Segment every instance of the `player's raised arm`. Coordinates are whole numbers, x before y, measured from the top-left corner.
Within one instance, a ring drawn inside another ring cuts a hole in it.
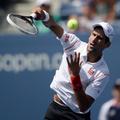
[[[52,30],[56,35],[59,39],[63,47],[64,51],[67,55],[72,53],[80,44],[80,39],[74,34],[65,32],[63,28],[58,24],[54,21],[54,19],[48,14],[50,13],[48,13],[40,8],[41,7],[38,7],[34,9],[33,12],[37,14],[35,15],[38,16],[34,19],[38,20],[42,20],[44,25]]]
[[[47,26],[49,28],[55,33],[57,37],[61,38],[64,32],[63,28],[55,22],[53,18],[45,11],[40,8],[41,7],[37,7],[33,9],[33,12],[36,13],[36,20],[42,20],[45,26]]]

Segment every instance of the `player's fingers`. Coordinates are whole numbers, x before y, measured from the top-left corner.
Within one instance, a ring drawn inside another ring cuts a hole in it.
[[[75,51],[75,57],[74,61],[77,62],[77,53]]]
[[[71,53],[70,58],[71,65],[73,62],[73,55]]]
[[[32,12],[35,13],[37,12],[37,7],[36,7],[32,9]]]
[[[33,8],[32,12],[37,13],[41,13],[42,9],[40,7],[36,7],[34,8]]]
[[[34,19],[39,20],[44,20],[45,18],[45,14],[41,8],[39,7],[37,7],[33,9],[32,12],[36,14],[37,17]]]
[[[68,66],[70,66],[69,58],[68,57],[66,58]]]
[[[80,58],[80,51],[77,55],[77,61],[79,64]]]

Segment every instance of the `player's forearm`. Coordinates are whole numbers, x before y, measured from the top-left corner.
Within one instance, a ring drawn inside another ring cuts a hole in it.
[[[63,28],[58,24],[56,23],[52,17],[50,17],[49,21],[45,22],[44,23],[45,26],[49,28],[49,29],[53,31],[53,34],[54,32],[56,36],[60,38],[61,38],[64,32]]]
[[[58,38],[62,38],[63,35],[63,39],[61,39],[61,43],[63,46],[63,48],[68,55],[70,53],[77,48],[80,44],[80,42],[79,37],[78,39],[75,35],[69,34],[63,34],[65,33],[63,28],[58,24],[57,24],[53,18],[48,14],[50,13],[48,13],[40,8],[41,7],[38,7],[36,8],[32,11],[36,14],[36,18],[34,19],[38,20],[42,20],[43,24],[55,33],[55,34]]]
[[[85,93],[83,89],[78,90],[80,91],[74,91],[77,102],[79,106],[81,112],[85,112],[91,105],[91,103],[89,101],[88,97]]]
[[[46,11],[39,7],[35,7],[33,10],[33,13],[37,14],[36,15],[35,19],[38,20],[39,20],[43,21],[44,25],[49,28],[55,33],[57,37],[61,38],[63,34],[64,31],[62,27],[58,25],[50,15],[50,14],[46,12]]]
[[[55,24],[51,26],[50,29],[55,33],[57,37],[61,38],[63,34],[64,31],[62,27],[57,24]]]
[[[73,89],[75,94],[76,99],[80,109],[80,111],[85,112],[91,105],[93,101],[93,99],[89,96],[86,95],[84,91],[81,83],[80,76],[71,76],[71,80]]]

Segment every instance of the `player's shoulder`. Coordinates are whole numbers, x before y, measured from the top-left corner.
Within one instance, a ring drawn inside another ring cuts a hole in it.
[[[61,39],[65,39],[63,40],[67,41],[71,39],[73,39],[82,41],[79,36],[78,36],[74,33],[64,31],[63,35],[62,35]],[[84,42],[83,41],[83,43],[84,43]]]
[[[103,57],[102,57],[99,63],[96,68],[97,69],[100,71],[104,72],[109,74],[109,69],[107,64]]]
[[[106,102],[102,105],[102,108],[107,110],[108,109],[113,105],[114,101],[113,99],[111,100],[110,100]]]
[[[95,79],[99,79],[109,81],[110,73],[110,72],[106,63],[103,59],[103,57],[95,67],[95,72],[96,70],[94,77]],[[103,78],[107,78],[108,79],[103,79]]]

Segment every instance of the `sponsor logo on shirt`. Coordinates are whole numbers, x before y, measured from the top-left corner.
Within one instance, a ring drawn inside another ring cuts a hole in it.
[[[65,34],[64,42],[65,41],[66,43],[69,39],[71,37],[67,34]]]
[[[94,74],[94,70],[92,66],[88,71],[89,74],[92,75]]]

